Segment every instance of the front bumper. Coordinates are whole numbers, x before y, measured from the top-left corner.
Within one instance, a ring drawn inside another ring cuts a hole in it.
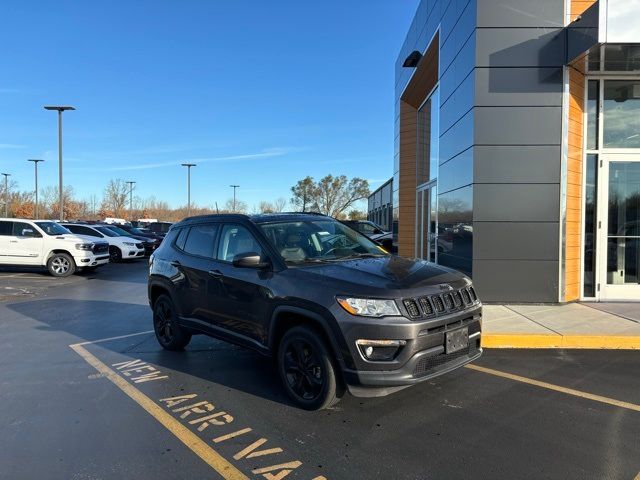
[[[74,257],[75,262],[78,267],[90,267],[102,265],[109,263],[110,258],[108,254],[102,254],[100,255],[94,255],[80,256]]]
[[[142,249],[138,249],[134,247],[128,247],[124,246],[126,247],[122,247],[122,258],[125,259],[141,258],[145,256],[145,252],[144,248]]]
[[[402,317],[390,317],[375,319],[352,316],[345,312],[334,311],[342,330],[351,357],[349,365],[342,365],[343,376],[352,394],[356,396],[380,396],[429,379],[456,369],[478,358],[482,354],[481,335],[482,307],[479,303],[470,308],[431,319],[415,321]],[[403,340],[407,343],[402,347],[394,359],[389,361],[369,361],[362,354],[355,342],[360,339],[373,340]],[[447,354],[444,352],[447,333],[462,328],[468,328],[469,342],[468,348]]]

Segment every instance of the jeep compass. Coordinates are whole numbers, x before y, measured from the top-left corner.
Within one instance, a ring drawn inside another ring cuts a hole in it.
[[[382,396],[455,369],[481,356],[481,304],[468,277],[446,267],[420,260],[390,255],[366,237],[333,218],[317,214],[281,213],[249,216],[231,214],[190,217],[172,226],[163,242],[151,257],[148,292],[156,337],[164,349],[181,350],[188,344],[193,334],[205,334],[259,351],[274,358],[284,389],[295,403],[305,409],[319,409],[334,405],[347,389],[354,396]]]

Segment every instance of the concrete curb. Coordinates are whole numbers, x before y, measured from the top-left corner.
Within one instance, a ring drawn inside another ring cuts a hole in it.
[[[482,333],[482,348],[543,349],[563,348],[570,349],[626,349],[633,350],[640,349],[640,336],[636,335],[569,335],[547,334],[493,334]]]

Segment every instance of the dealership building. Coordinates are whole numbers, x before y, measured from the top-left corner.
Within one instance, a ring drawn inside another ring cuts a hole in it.
[[[500,302],[557,302],[628,299],[640,300],[640,0],[422,0],[397,59],[395,82],[395,153],[391,200],[394,240],[400,255],[421,257],[465,272],[471,276],[483,301]]]

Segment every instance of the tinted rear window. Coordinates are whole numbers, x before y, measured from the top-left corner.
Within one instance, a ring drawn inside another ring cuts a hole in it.
[[[6,221],[0,221],[0,236],[10,236],[12,233],[12,222]]]
[[[213,258],[214,256],[214,249],[216,236],[218,229],[217,225],[210,224],[206,225],[200,225],[192,226],[189,230],[184,247],[184,251],[187,253],[204,257]]]

